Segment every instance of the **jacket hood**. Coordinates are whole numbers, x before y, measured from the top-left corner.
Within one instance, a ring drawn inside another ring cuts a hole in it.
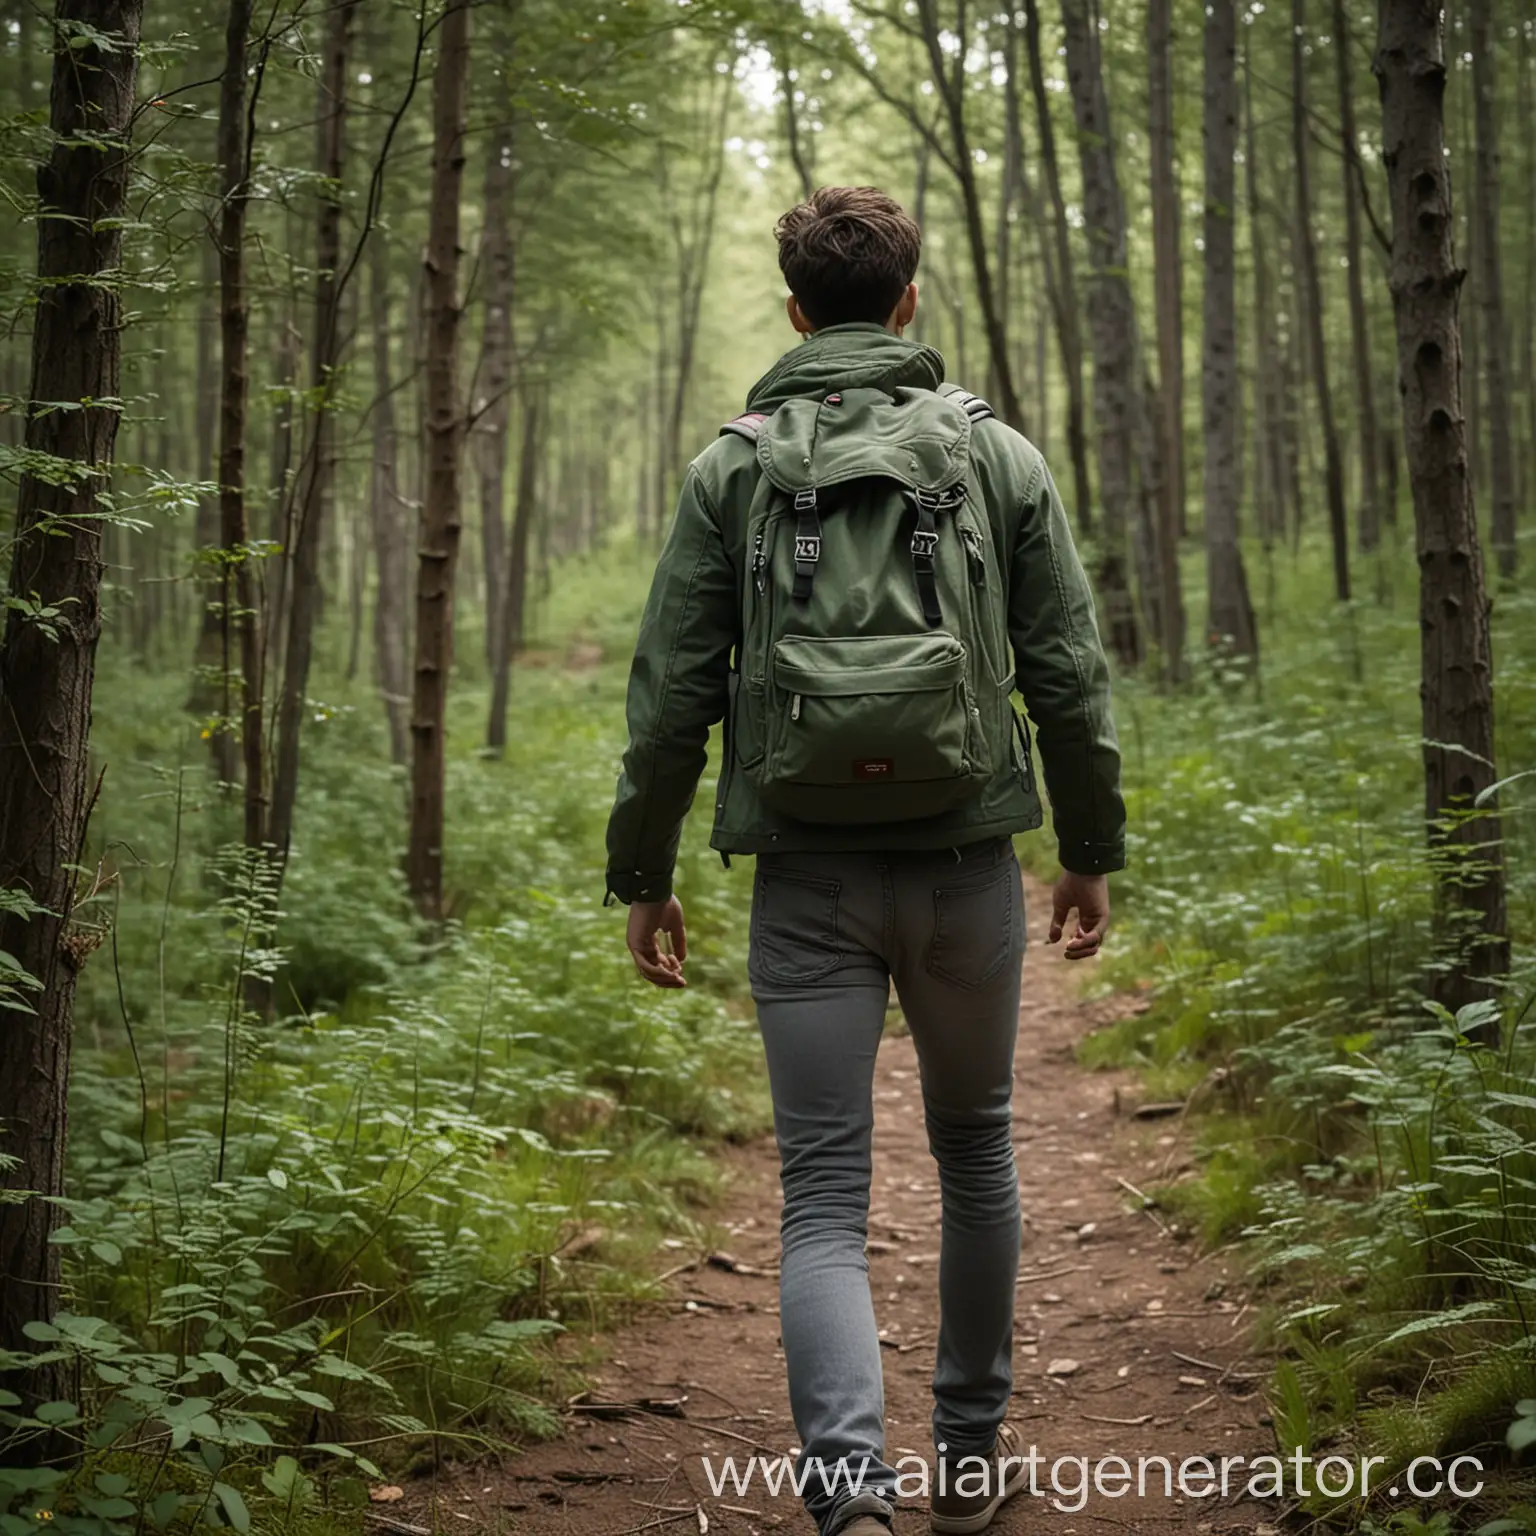
[[[935,390],[944,380],[944,359],[936,349],[895,336],[883,327],[870,323],[855,323],[822,329],[782,356],[748,392],[746,409],[770,413],[789,399],[821,395],[833,390],[865,387],[891,391],[898,386]]]

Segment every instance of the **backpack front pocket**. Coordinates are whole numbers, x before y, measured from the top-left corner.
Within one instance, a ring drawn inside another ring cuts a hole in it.
[[[939,631],[920,634],[833,638],[787,636],[773,650],[771,740],[759,789],[766,803],[790,816],[814,822],[874,823],[915,819],[939,814],[970,798],[977,788],[974,755],[980,719],[966,687],[966,648],[954,635]]]

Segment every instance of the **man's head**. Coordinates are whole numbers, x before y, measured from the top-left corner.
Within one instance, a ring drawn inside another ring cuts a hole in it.
[[[899,335],[916,313],[917,289],[913,279],[920,258],[921,236],[918,226],[895,201],[874,187],[823,187],[782,216],[775,227],[780,266],[791,293],[786,305],[792,325],[803,333],[853,321],[885,325]]]

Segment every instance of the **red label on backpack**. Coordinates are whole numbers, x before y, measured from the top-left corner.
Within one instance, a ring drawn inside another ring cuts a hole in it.
[[[890,759],[875,759],[871,760],[855,760],[852,764],[852,775],[855,780],[877,780],[889,778],[894,770],[894,761]]]

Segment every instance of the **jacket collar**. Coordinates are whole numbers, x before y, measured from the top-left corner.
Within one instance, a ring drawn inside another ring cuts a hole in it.
[[[747,410],[769,412],[788,399],[818,395],[840,388],[869,387],[890,390],[899,385],[934,390],[944,379],[944,359],[937,349],[898,337],[878,324],[852,323],[818,330],[781,357],[748,392]]]

